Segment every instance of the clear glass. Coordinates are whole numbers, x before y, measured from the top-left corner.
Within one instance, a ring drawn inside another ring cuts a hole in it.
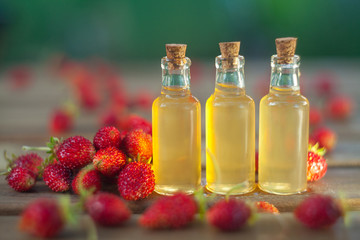
[[[244,83],[244,58],[241,56],[231,60],[233,63],[230,69],[226,66],[229,61],[218,56],[216,59],[216,76],[215,91],[206,102],[206,146],[207,150],[206,157],[206,177],[207,183],[206,187],[209,191],[221,194],[225,194],[237,185],[241,184],[243,185],[230,193],[236,195],[251,192],[255,187],[255,105],[253,99],[246,95]]]
[[[160,194],[165,195],[171,195],[176,192],[181,191],[190,194],[199,188],[201,180],[201,113],[200,102],[190,92],[190,70],[191,61],[187,57],[182,65],[177,65],[176,69],[171,68],[173,63],[168,58],[164,57],[161,62],[162,70],[162,87],[161,94],[153,103],[152,111],[153,137],[153,167],[155,175],[155,191]]]
[[[299,193],[306,191],[307,185],[306,173],[307,169],[308,138],[309,130],[309,103],[307,99],[300,94],[299,79],[299,72],[300,58],[296,54],[292,59],[292,63],[286,64],[281,63],[283,59],[274,55],[271,60],[272,74],[269,94],[263,97],[260,103],[259,130],[259,158],[258,179],[259,187],[264,191],[271,193],[282,195],[287,195]]]

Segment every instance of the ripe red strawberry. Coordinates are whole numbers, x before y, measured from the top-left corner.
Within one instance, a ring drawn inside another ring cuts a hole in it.
[[[306,199],[295,209],[294,213],[297,219],[305,225],[310,228],[314,228],[314,229],[331,226],[343,215],[343,211],[341,206],[332,197],[323,195],[313,195]]]
[[[318,108],[314,107],[310,107],[309,118],[309,122],[310,126],[316,126],[323,122],[323,117],[321,112]]]
[[[223,231],[233,231],[238,230],[244,226],[251,215],[251,210],[243,201],[239,201],[234,199],[227,200],[229,201],[223,200],[219,201],[207,211],[207,219],[210,224],[215,227]]]
[[[145,89],[141,90],[135,95],[133,102],[134,105],[138,106],[143,109],[146,110],[147,110],[151,109],[152,103],[154,100],[155,99],[153,94],[149,91]]]
[[[320,72],[315,78],[315,89],[318,95],[323,96],[329,96],[333,94],[334,94],[336,87],[336,79],[334,75],[332,73],[328,72]]]
[[[149,161],[149,160],[152,156],[152,140],[151,135],[150,135],[146,133],[141,129],[138,129],[128,132],[123,141],[123,144],[125,151],[126,154],[133,159],[137,159],[140,161],[145,163]]]
[[[334,149],[336,144],[336,136],[335,132],[330,129],[325,127],[322,127],[317,129],[311,134],[310,139],[310,144],[314,145],[314,144],[318,143],[320,148],[324,147],[328,152]]]
[[[326,159],[322,157],[324,155],[326,151],[324,148],[318,149],[318,144],[315,145],[309,148],[307,164],[307,181],[316,181],[320,179],[326,174],[327,168],[327,164]]]
[[[10,170],[10,171],[7,177],[6,178],[8,182],[8,185],[18,192],[23,192],[28,191],[35,185],[36,179],[36,175],[31,171],[25,168],[21,167],[15,167]]]
[[[121,139],[120,131],[116,128],[113,126],[109,126],[107,127],[103,127],[99,129],[94,138],[93,142],[96,149],[96,150],[103,149],[110,147],[114,147],[118,148],[120,147]]]
[[[118,179],[118,189],[122,197],[127,200],[137,200],[145,198],[149,195],[154,191],[155,181],[155,176],[150,164],[138,162],[132,162],[128,164],[123,168],[120,173]]]
[[[256,209],[257,207],[257,212],[266,213],[271,213],[275,214],[279,213],[279,211],[274,205],[264,201],[259,201],[255,203]]]
[[[351,115],[353,113],[354,103],[352,99],[346,96],[336,96],[338,97],[331,98],[326,104],[326,111],[329,116],[334,120],[336,120],[340,121],[348,119]]]
[[[86,200],[85,206],[87,211],[93,220],[97,223],[104,226],[116,226],[120,225],[131,217],[131,212],[123,201],[117,196],[113,194],[109,193],[99,193],[91,196]]]
[[[55,148],[54,150],[56,153],[57,158],[60,163],[67,168],[71,169],[78,169],[83,167],[91,163],[96,152],[94,147],[91,142],[87,139],[81,136],[73,136],[75,137],[70,137],[66,139],[59,145],[57,151]]]
[[[71,170],[70,170],[63,166],[57,163],[53,164],[51,164],[47,165],[44,169],[43,175],[43,179],[46,185],[55,192],[65,192],[69,190],[71,185]]]
[[[39,170],[43,161],[43,160],[38,154],[34,153],[26,153],[28,154],[21,155],[18,157],[12,162],[10,164],[14,166],[25,168],[31,171],[37,176],[38,176],[39,172]]]
[[[23,212],[19,224],[19,229],[24,232],[28,233],[34,236],[44,238],[53,237],[57,235],[62,229],[64,225],[64,221],[61,210],[56,200],[50,199],[37,199],[29,204]]]
[[[143,118],[137,115],[133,114],[128,117],[123,119],[119,122],[119,129],[129,131],[137,129],[141,129],[146,133],[152,135],[152,126],[150,122]]]
[[[182,228],[186,226],[193,220],[195,215],[197,211],[197,205],[195,201],[192,196],[186,195],[182,193],[176,193],[175,195],[163,197],[158,200],[150,206],[140,218],[139,223],[144,227],[152,229],[177,229]]]
[[[126,155],[121,151],[114,147],[107,147],[109,148],[99,150],[95,155],[93,160],[93,164],[96,170],[97,170],[103,174],[108,177],[113,177],[118,174],[121,169],[126,163]]]
[[[49,127],[50,130],[53,134],[57,134],[66,132],[72,129],[74,124],[74,120],[72,115],[68,112],[62,109],[56,109],[52,114],[50,118]]]
[[[97,170],[90,168],[86,167],[82,169],[81,169],[77,175],[75,177],[72,182],[72,188],[74,193],[76,194],[80,194],[80,190],[81,186],[84,190],[88,190],[93,189],[95,193],[101,190],[101,177]]]

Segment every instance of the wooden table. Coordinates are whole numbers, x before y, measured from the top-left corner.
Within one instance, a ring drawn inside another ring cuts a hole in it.
[[[308,193],[289,196],[280,196],[264,193],[258,190],[237,198],[249,201],[267,201],[277,206],[282,213],[276,216],[261,213],[258,222],[238,233],[226,234],[216,231],[199,220],[195,221],[188,229],[176,231],[149,231],[138,227],[136,222],[140,213],[158,197],[155,193],[147,199],[142,201],[127,203],[134,213],[130,221],[120,228],[98,228],[99,239],[190,239],[274,239],[360,239],[360,114],[356,114],[348,123],[327,123],[338,133],[339,141],[336,150],[328,156],[329,169],[325,177],[317,182],[309,184]],[[11,153],[22,154],[21,145],[43,145],[49,138],[47,127],[48,117],[52,109],[68,98],[67,88],[63,82],[49,72],[43,63],[34,67],[34,81],[32,86],[24,91],[11,91],[6,74],[0,75],[0,154],[5,150]],[[317,231],[312,231],[303,227],[293,218],[292,211],[303,199],[314,193],[323,193],[332,195],[336,197],[341,193],[346,196],[347,202],[351,209],[349,213],[350,224],[345,227],[343,221],[339,221],[336,225],[329,229]],[[28,193],[17,193],[8,187],[4,178],[0,176],[0,239],[24,239],[25,236],[16,230],[18,215],[28,202],[39,197],[55,197],[60,195],[52,192],[41,182],[37,182],[35,189]],[[355,97],[358,103],[360,99],[358,79],[360,75],[359,61],[346,61],[336,62],[335,61],[308,61],[302,65],[302,74],[307,77],[310,90],[311,78],[318,69],[331,69],[342,78],[341,85],[342,91]],[[128,89],[132,92],[139,88],[146,88],[158,93],[160,89],[160,71],[158,61],[140,65],[142,71],[138,71],[139,67],[132,64],[122,64],[121,69]],[[207,97],[212,93],[214,85],[213,63],[204,63],[202,79],[192,85],[192,91],[201,101],[203,111]],[[101,109],[91,113],[83,111],[77,120],[74,131],[63,137],[79,134],[92,139],[98,127],[97,119]],[[248,61],[246,69],[246,83],[247,93],[253,96],[258,107],[259,99],[256,95],[256,85],[254,80],[267,73],[269,62],[256,62]],[[85,237],[85,230],[80,225],[78,229],[68,228],[60,235],[58,239],[81,239]],[[0,169],[4,169],[6,163],[1,159]],[[88,216],[83,216],[82,223],[86,224]],[[77,196],[72,195],[72,200],[76,202]],[[202,115],[204,127],[204,111]],[[144,114],[150,116],[149,112]]]

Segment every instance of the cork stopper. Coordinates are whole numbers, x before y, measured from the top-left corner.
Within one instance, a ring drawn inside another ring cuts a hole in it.
[[[168,65],[170,69],[178,69],[186,62],[185,57],[187,44],[166,44],[166,54],[168,59],[172,61]]]
[[[221,54],[222,59],[223,57],[222,64],[222,68],[226,70],[227,69],[237,68],[239,61],[238,57],[240,48],[240,42],[222,42],[220,43],[219,43]]]
[[[240,42],[222,42],[220,43],[219,43],[221,54],[223,58],[227,58],[236,57],[239,55],[240,46]]]
[[[296,48],[297,38],[289,37],[285,37],[287,38],[278,38],[275,40],[277,53],[277,56],[281,58],[278,62],[282,64],[285,64],[292,63],[292,57],[294,56]]]

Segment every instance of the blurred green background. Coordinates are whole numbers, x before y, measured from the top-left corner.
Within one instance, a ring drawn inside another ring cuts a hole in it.
[[[360,57],[359,41],[360,37],[360,1],[350,0],[304,0],[300,1],[278,0],[202,0],[198,1],[190,0],[179,1],[163,0],[153,1],[106,0],[0,0],[0,62],[8,62],[41,60],[56,52],[63,52],[74,58],[86,58],[96,56],[114,60],[158,59],[165,55],[164,43],[188,43],[188,56],[192,58],[212,59],[219,54],[217,42],[241,40],[241,54],[249,58],[268,59],[275,51],[274,41],[275,37],[295,36],[299,38],[297,53],[303,56],[316,57]]]

